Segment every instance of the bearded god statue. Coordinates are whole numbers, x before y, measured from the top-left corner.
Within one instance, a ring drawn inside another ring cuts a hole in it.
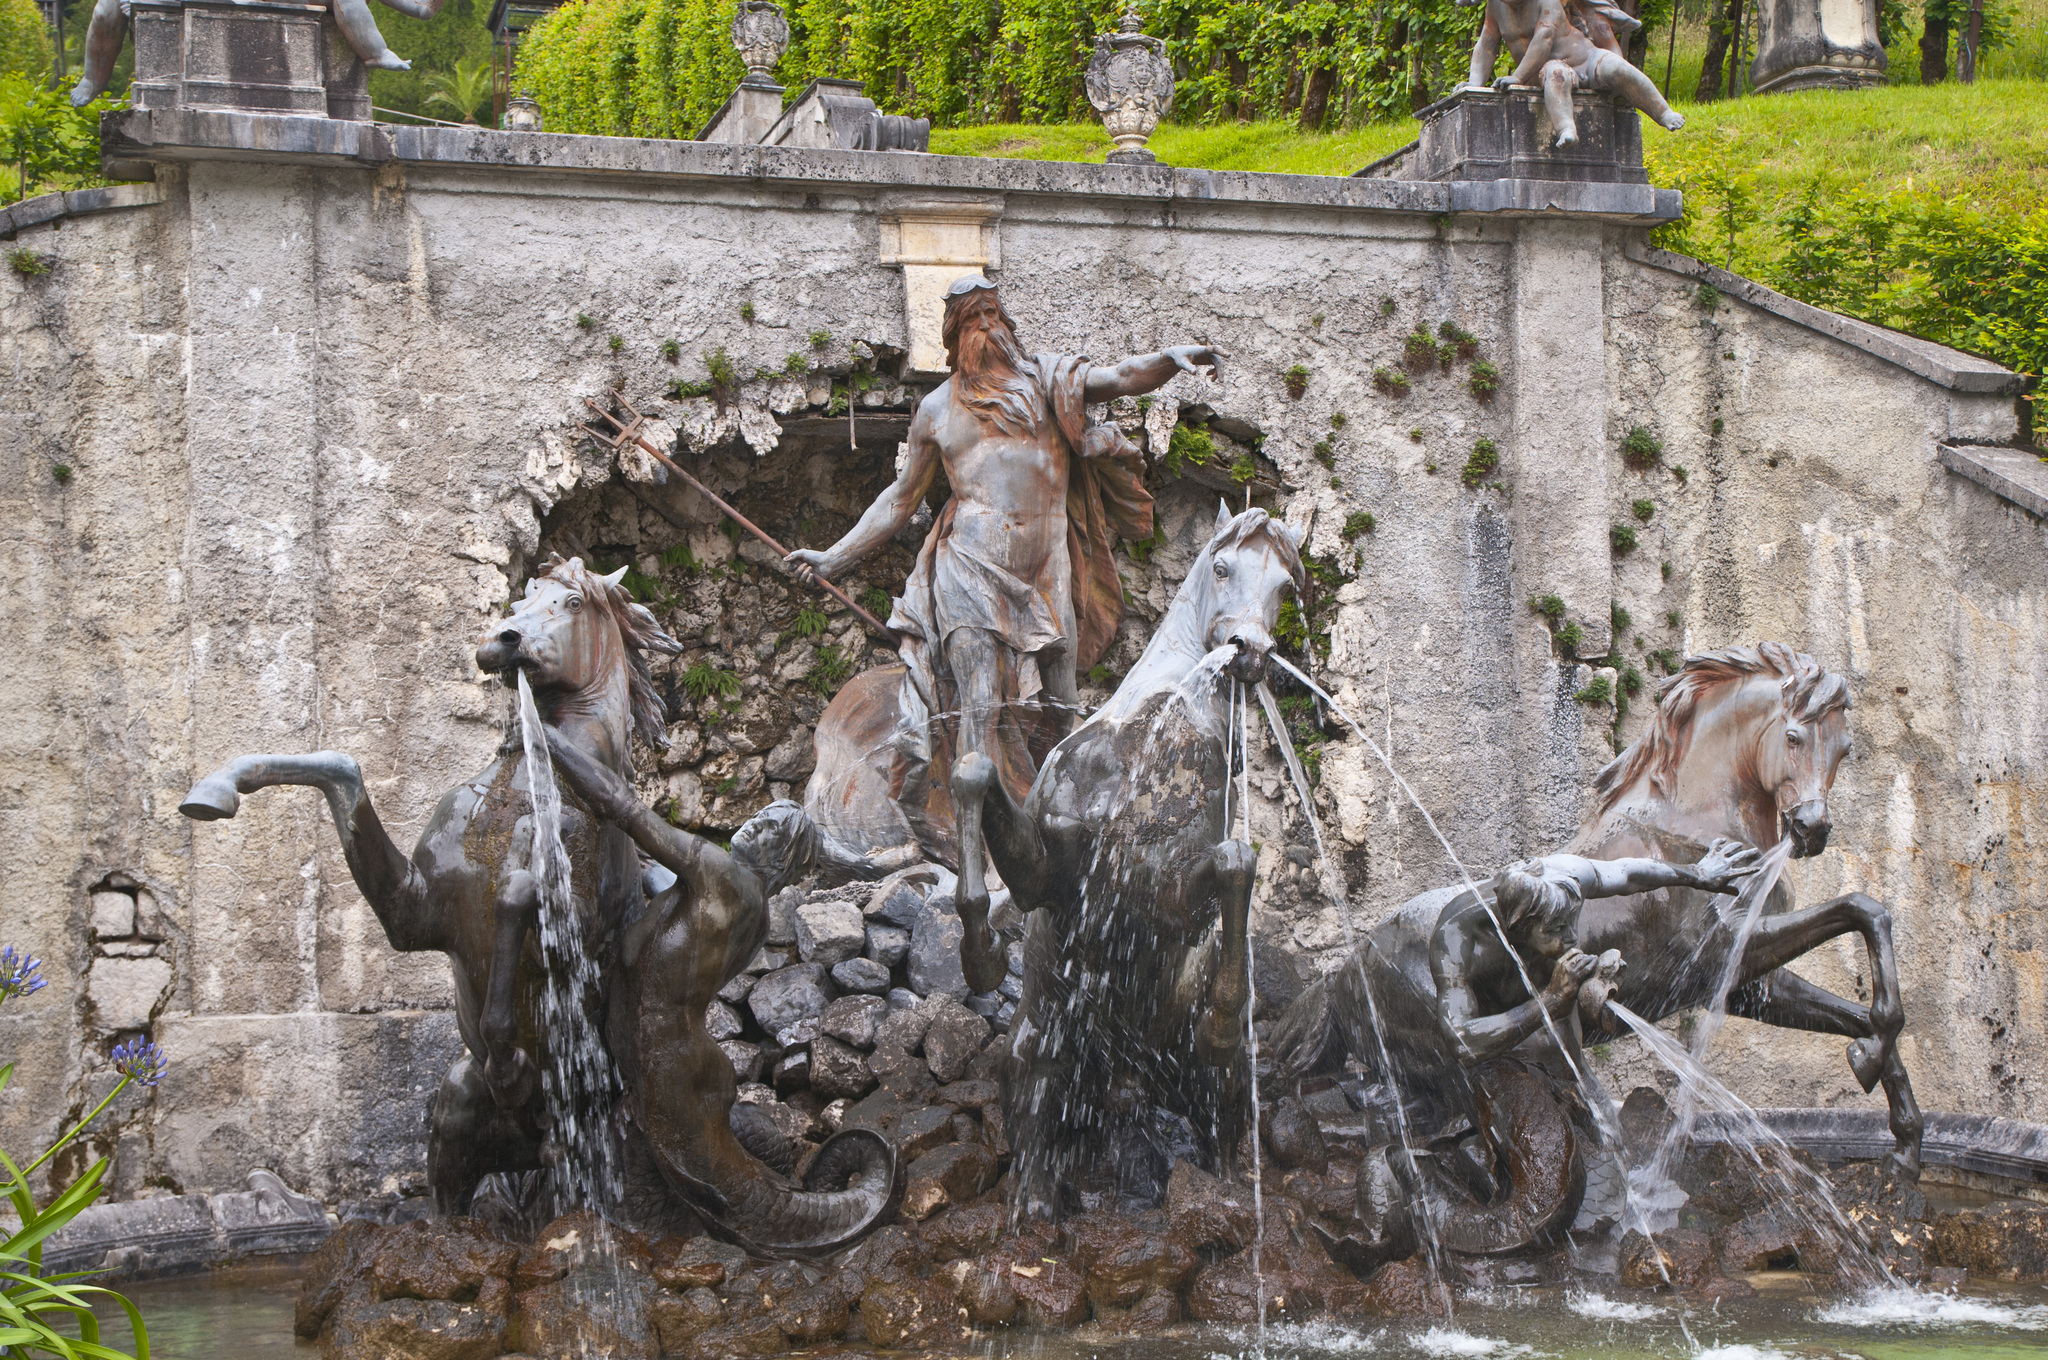
[[[1112,555],[1117,538],[1144,539],[1153,533],[1152,498],[1143,485],[1143,455],[1113,426],[1090,422],[1088,404],[1154,391],[1178,372],[1220,374],[1221,352],[1206,346],[1180,346],[1101,367],[1084,356],[1026,353],[993,283],[975,274],[953,283],[944,302],[943,335],[951,376],[921,401],[909,431],[908,458],[898,477],[837,544],[788,556],[799,579],[841,575],[906,526],[942,470],[953,494],[934,521],[888,623],[901,637],[901,667],[877,668],[848,682],[821,718],[806,809],[840,851],[877,872],[923,857],[957,865],[958,851],[949,778],[955,757],[986,753],[1017,798],[1027,792],[1040,760],[1072,727],[1077,709],[1077,676],[1102,659],[1122,617],[1122,591]]]

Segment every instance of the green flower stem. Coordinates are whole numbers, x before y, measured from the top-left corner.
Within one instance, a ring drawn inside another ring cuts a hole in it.
[[[124,1076],[118,1086],[89,1114],[68,1132],[64,1134],[29,1165],[20,1171],[20,1177],[23,1181],[52,1156],[93,1122],[126,1088],[135,1079],[131,1076]]]

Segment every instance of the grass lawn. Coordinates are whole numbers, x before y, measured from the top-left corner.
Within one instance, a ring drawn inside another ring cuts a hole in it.
[[[1413,121],[1374,124],[1334,133],[1305,134],[1289,123],[1274,122],[1187,127],[1168,124],[1159,128],[1148,146],[1167,164],[1196,168],[1343,176],[1405,145],[1418,134]],[[1101,163],[1114,145],[1099,124],[1004,125],[932,130],[930,150],[939,154]]]

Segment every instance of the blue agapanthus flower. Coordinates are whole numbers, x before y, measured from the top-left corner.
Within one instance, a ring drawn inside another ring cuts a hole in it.
[[[147,1037],[138,1037],[117,1045],[112,1052],[112,1064],[116,1072],[125,1077],[130,1077],[143,1086],[154,1087],[167,1069],[167,1059],[160,1047]]]
[[[23,952],[18,952],[12,945],[0,950],[0,1001],[29,995],[47,986],[47,980],[40,976],[41,961]]]

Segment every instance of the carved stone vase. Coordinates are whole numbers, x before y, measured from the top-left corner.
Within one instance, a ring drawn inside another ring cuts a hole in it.
[[[782,8],[770,0],[743,0],[735,16],[730,30],[731,38],[748,70],[743,85],[758,87],[775,85],[773,70],[790,43],[789,27]]]
[[[1106,158],[1111,163],[1138,164],[1156,163],[1157,157],[1144,145],[1172,104],[1174,73],[1162,39],[1146,36],[1135,3],[1126,8],[1117,33],[1098,34],[1094,54],[1085,74],[1086,93],[1117,146]]]

